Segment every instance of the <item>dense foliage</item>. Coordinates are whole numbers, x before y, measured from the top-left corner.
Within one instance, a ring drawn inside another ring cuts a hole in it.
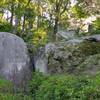
[[[0,100],[32,100],[32,98],[26,95],[27,96],[23,95],[17,94],[19,95],[15,94],[17,95],[11,94],[6,94],[0,93]]]
[[[3,100],[19,100],[17,99],[22,100],[67,100],[65,99],[70,100],[89,100],[87,99],[95,100],[99,100],[100,96],[100,73],[99,73],[94,76],[82,76],[66,75],[57,75],[49,76],[51,75],[46,76],[41,73],[35,72],[34,74],[33,72],[33,77],[29,85],[29,91],[30,89],[29,93],[30,91],[29,95],[31,96],[23,95],[22,93],[14,94],[13,92],[5,93],[5,91],[0,92],[0,99]],[[0,79],[0,85],[1,83],[0,87],[2,87],[6,82],[7,84],[9,83],[3,80],[2,82]],[[4,88],[6,89],[9,87]]]
[[[13,84],[12,83],[8,81],[3,79],[4,78],[0,78],[0,94],[2,92],[6,93],[10,93],[13,92]]]
[[[3,32],[11,32],[12,31],[12,27],[11,24],[6,21],[2,21],[4,22],[0,21],[0,31]]]
[[[32,80],[30,86],[30,90],[32,91],[30,91],[32,96],[35,97],[35,100],[90,100],[88,99],[93,100],[99,100],[100,96],[100,90],[99,92],[100,84],[100,74],[98,74],[95,76],[87,77],[89,76],[80,76],[66,75],[62,75],[48,76],[44,76],[40,73],[41,74],[37,73],[36,73]]]
[[[0,100],[31,100],[33,99],[29,96],[25,95],[21,92],[16,92],[15,88],[14,90],[14,85],[9,81],[6,80],[2,78],[0,78]]]
[[[93,16],[99,15],[99,4],[98,0],[94,0],[96,1],[94,3],[93,0],[87,0],[89,1],[83,0],[75,0],[78,1],[74,3],[73,4],[71,0],[53,0],[55,1],[49,0],[33,0],[35,1],[29,0],[21,0],[23,1],[17,0],[1,0],[0,5],[0,31],[2,31],[11,32],[20,36],[27,42],[29,43],[30,42],[34,44],[35,43],[36,47],[39,43],[39,46],[44,45],[46,40],[45,37],[47,35],[49,38],[46,39],[51,39],[50,35],[51,36],[53,36],[52,39],[56,33],[60,30],[66,30],[71,28],[72,29],[78,30],[78,32],[83,29],[84,24],[84,20],[93,15],[95,15]],[[99,17],[93,24],[93,32],[88,34],[93,34],[92,33],[96,34],[100,32],[99,29],[100,28],[99,21]],[[75,24],[74,25],[74,28],[73,26],[71,23]],[[95,5],[93,8],[92,5]],[[43,36],[43,34],[46,34],[46,35]],[[41,34],[42,36],[42,37],[40,36]],[[89,33],[85,33],[87,34]],[[34,41],[31,41],[32,40]]]

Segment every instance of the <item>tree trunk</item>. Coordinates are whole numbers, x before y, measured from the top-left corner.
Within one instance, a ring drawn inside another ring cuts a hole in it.
[[[54,30],[54,34],[56,34],[58,31],[58,16],[55,20]]]
[[[13,21],[14,13],[14,5],[12,1],[11,8],[11,15],[10,24],[13,25]]]
[[[15,24],[13,32],[15,34],[17,34],[17,30],[19,22],[19,20],[16,14],[15,20]]]
[[[33,26],[33,24],[32,20],[29,20],[28,27],[29,30],[31,30]]]
[[[24,33],[25,29],[25,24],[26,18],[25,13],[23,17],[22,29],[22,33]]]
[[[39,9],[40,11],[40,4],[41,4],[40,0],[36,1],[38,2],[38,9],[37,13],[38,11],[37,22],[37,30],[40,26],[40,22],[41,20],[40,13]]]
[[[56,7],[55,12],[56,14],[55,19],[54,32],[55,36],[58,31],[58,27],[59,17],[60,10],[59,6],[60,8],[59,2],[56,2]]]

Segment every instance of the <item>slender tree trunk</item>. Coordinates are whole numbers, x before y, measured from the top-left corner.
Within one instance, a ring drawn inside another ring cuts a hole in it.
[[[25,30],[26,18],[26,14],[25,13],[27,12],[24,12],[23,20],[22,27],[22,32],[23,34]],[[25,11],[26,9],[29,5],[31,1],[32,0],[28,0],[28,2],[26,6],[25,7]]]
[[[39,12],[40,8],[40,0],[36,1],[38,2],[38,10],[37,23],[37,30],[40,26],[40,19],[41,21],[40,14],[40,10]]]
[[[58,16],[55,20],[54,30],[54,34],[56,34],[58,31]]]
[[[29,20],[28,27],[29,30],[31,30],[33,26],[33,24],[32,20]]]
[[[56,8],[55,12],[56,14],[55,19],[54,32],[55,36],[58,31],[58,27],[59,17],[59,9],[60,11],[59,7],[59,3],[56,3]]]
[[[51,28],[52,22],[52,14],[50,14],[49,26],[49,28]]]
[[[15,20],[15,24],[13,32],[15,34],[17,34],[17,29],[19,24],[19,20],[17,15],[16,14]]]
[[[10,24],[13,25],[13,21],[14,13],[14,5],[12,1],[11,8],[11,15]]]
[[[88,32],[92,33],[91,32],[93,31],[93,27],[92,24],[89,24],[88,27]]]
[[[22,29],[22,33],[24,33],[25,29],[25,24],[26,18],[25,13],[23,17]]]
[[[40,26],[40,16],[37,16],[37,30]]]
[[[21,17],[19,12],[16,12],[15,15],[15,24],[13,32],[14,34],[18,34],[17,31],[18,31],[18,27],[20,24]],[[20,4],[18,4],[18,8],[20,8]]]

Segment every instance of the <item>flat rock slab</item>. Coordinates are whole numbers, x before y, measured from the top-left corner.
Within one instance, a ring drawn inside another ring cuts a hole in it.
[[[62,37],[64,39],[69,40],[75,38],[75,33],[76,35],[75,31],[58,31],[57,36],[57,38],[61,38]]]
[[[24,87],[27,83],[30,78],[30,74],[31,76],[30,71],[31,73],[30,68],[30,60],[28,55],[28,51],[25,43],[21,38],[13,34],[5,32],[0,32],[0,76],[4,77],[4,78],[13,82],[15,86],[20,87]]]
[[[85,39],[89,40],[93,40],[92,39],[96,41],[100,42],[100,35],[99,34],[97,35],[85,36],[80,39],[82,39],[87,40]]]

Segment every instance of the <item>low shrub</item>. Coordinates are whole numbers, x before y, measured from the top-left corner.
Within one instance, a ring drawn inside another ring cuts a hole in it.
[[[12,83],[9,81],[2,78],[0,78],[0,100],[33,100],[31,97],[31,96],[26,95],[22,92],[16,92],[14,91],[14,87]]]
[[[4,93],[9,93],[13,92],[13,84],[9,81],[6,80],[2,78],[0,78],[0,94],[1,92]]]
[[[0,93],[0,100],[34,100],[29,96],[24,95],[20,95],[16,94],[17,95],[9,94],[4,94]]]
[[[35,96],[35,100],[99,100],[100,98],[100,74],[98,74],[94,77],[82,76],[64,75],[58,75],[48,76],[45,78],[43,78],[44,76],[40,74],[38,74],[38,78],[36,77],[34,77],[31,83],[31,88],[30,86],[31,91],[30,91],[32,96]],[[35,89],[35,95],[33,95],[34,93],[34,89]],[[36,87],[34,88],[32,87]],[[33,92],[32,90],[33,89]]]
[[[5,21],[4,22],[0,21],[0,32],[11,32],[12,30],[12,25],[9,23]]]
[[[96,30],[94,30],[89,34],[91,35],[100,34],[100,29]]]
[[[93,42],[85,41],[80,44],[78,49],[80,50],[80,53],[85,55],[86,56],[92,55],[100,53],[100,43],[98,42]]]
[[[93,22],[93,26],[95,30],[100,30],[100,18],[98,18]]]
[[[36,98],[36,94],[38,89],[39,89],[39,87],[43,82],[44,81],[46,80],[47,76],[45,76],[41,73],[37,72],[34,72],[33,75],[32,79],[29,85],[29,90],[31,91],[29,91],[31,96],[33,96],[34,100]]]

